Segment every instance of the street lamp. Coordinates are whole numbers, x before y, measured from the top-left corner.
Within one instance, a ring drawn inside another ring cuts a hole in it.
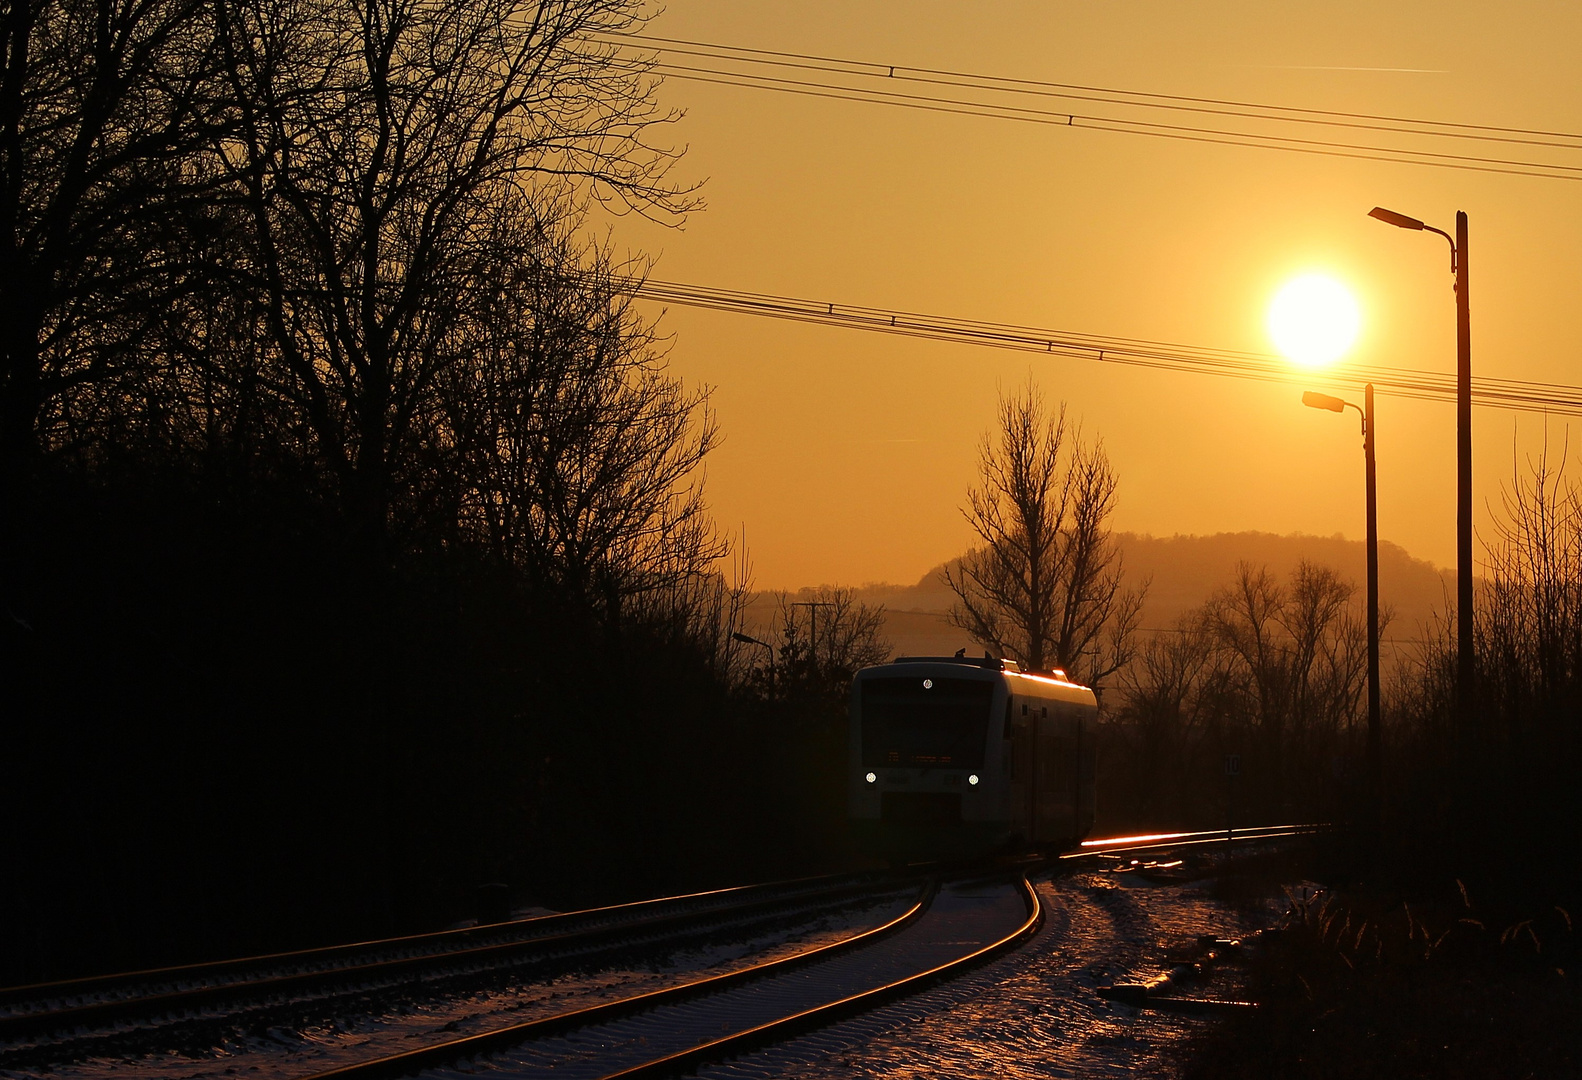
[[[768,684],[769,696],[772,700],[774,693],[775,651],[774,645],[740,632],[733,632],[731,638],[740,643],[765,647],[769,651],[770,661],[768,670],[769,674]]]
[[[1357,409],[1362,419],[1363,446],[1365,459],[1367,592],[1368,702],[1368,736],[1367,749],[1370,827],[1377,827],[1381,775],[1381,724],[1378,591],[1378,552],[1376,506],[1375,433],[1373,407],[1373,388],[1371,383],[1364,387],[1364,405],[1360,407],[1337,397],[1306,391],[1301,398],[1304,405],[1339,413],[1348,407]]]
[[[1474,672],[1473,630],[1471,394],[1468,270],[1468,217],[1465,212],[1457,211],[1455,237],[1414,218],[1376,206],[1369,212],[1369,216],[1400,228],[1432,232],[1444,237],[1450,245],[1457,313],[1457,453],[1458,475],[1457,510],[1458,604],[1457,633],[1457,705],[1463,739],[1468,736],[1473,722],[1472,703]]]

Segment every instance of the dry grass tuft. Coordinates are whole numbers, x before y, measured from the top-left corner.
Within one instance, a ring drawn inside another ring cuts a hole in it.
[[[1363,892],[1304,894],[1289,892],[1290,906],[1281,930],[1253,963],[1251,992],[1265,1008],[1204,1035],[1188,1046],[1184,1074],[1190,1080],[1217,1078],[1426,1078],[1569,1078],[1582,1076],[1582,994],[1570,974],[1578,948],[1569,913],[1559,905],[1525,917],[1478,910],[1464,882],[1458,880],[1440,895],[1408,899]]]

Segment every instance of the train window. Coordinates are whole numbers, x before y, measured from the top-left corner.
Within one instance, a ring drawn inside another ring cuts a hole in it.
[[[1028,705],[1024,702],[1021,707],[1021,714],[1024,716],[1028,715],[1029,709]]]
[[[1041,713],[1042,718],[1048,718],[1048,710],[1047,706],[1042,708]]]
[[[874,678],[861,681],[860,714],[863,766],[888,765],[982,769],[989,735],[994,681],[935,677],[931,690],[923,691],[915,678]]]
[[[1004,726],[1002,738],[1008,740],[1013,737],[1013,716],[1012,703],[1008,698],[1005,713]]]

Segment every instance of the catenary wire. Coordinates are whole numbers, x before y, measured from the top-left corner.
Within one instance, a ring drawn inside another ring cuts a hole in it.
[[[1275,111],[1285,107],[1249,104],[1234,108],[1128,99],[1104,95],[1136,92],[1114,91],[1087,93],[959,81],[954,79],[878,72],[856,72],[817,65],[769,61],[775,66],[828,74],[844,74],[927,85],[1066,100],[1223,117],[1302,124],[1416,136],[1577,150],[1582,150],[1582,142],[1561,140],[1582,137],[1532,138],[1519,135],[1486,134],[1480,131],[1440,130],[1415,125],[1440,123],[1432,121],[1397,120],[1389,123],[1283,115]],[[721,52],[665,48],[663,53],[707,59],[743,62],[743,58]],[[658,62],[656,69],[690,71],[757,79],[773,78],[738,72],[688,67]],[[1019,111],[1044,112],[1015,106],[1001,106],[990,103],[963,102]],[[892,91],[872,91],[888,95]],[[865,88],[851,88],[868,93]]]
[[[668,77],[711,84],[767,90],[824,99],[852,101],[947,114],[977,116],[1202,143],[1273,149],[1320,156],[1410,164],[1446,169],[1563,180],[1582,180],[1582,166],[1347,142],[1120,117],[1051,111],[1024,106],[918,94],[652,61],[640,66]],[[1004,93],[1035,93],[1135,108],[1197,112],[1256,121],[1348,127],[1416,137],[1435,136],[1521,144],[1573,150],[1582,149],[1582,143],[1543,141],[1525,138],[1520,134],[1548,135],[1560,139],[1579,137],[1539,131],[1338,113],[1325,114],[1389,120],[1390,124],[1321,118],[1318,110],[1228,102],[1234,109],[1179,105],[1174,101],[1216,101],[1125,91],[1093,91],[1164,99],[1165,103],[971,83],[892,73],[929,70],[867,65],[888,72],[821,68],[697,50],[672,50],[648,43],[665,39],[633,38],[642,47],[742,63],[769,63],[849,76],[866,76]],[[1500,131],[1520,133],[1507,136],[1486,133]],[[1448,130],[1429,130],[1423,125],[1436,125]],[[853,61],[827,61],[831,63],[859,64]]]
[[[948,623],[950,611],[913,608],[896,608],[885,605],[885,612],[889,615],[904,615],[921,616]],[[1197,632],[1193,626],[1139,626],[1135,629],[1140,633],[1157,635],[1170,634],[1185,636]],[[1408,636],[1386,635],[1380,639],[1382,644],[1428,644],[1437,643],[1443,639],[1418,636]]]
[[[706,68],[659,63],[653,69],[676,77],[689,78],[694,75],[723,77],[702,79],[726,85],[739,85],[800,91],[805,88],[851,92],[850,100],[867,100],[910,107],[921,105],[952,106],[969,115],[983,115],[1068,126],[1080,120],[1085,124],[1106,123],[1134,127],[1293,143],[1309,146],[1394,154],[1407,154],[1459,162],[1480,162],[1518,166],[1534,166],[1582,173],[1582,167],[1377,146],[1197,127],[1113,117],[1105,117],[949,98],[937,98],[785,79]]]
[[[1323,124],[1350,121],[1381,123],[1375,130],[1404,130],[1410,126],[1445,128],[1446,132],[1418,130],[1409,133],[1471,138],[1488,132],[1493,140],[1582,149],[1582,134],[1525,128],[1389,116],[1385,114],[1363,113],[1090,86],[834,58],[806,54],[723,45],[647,35],[601,35],[619,46],[634,41],[651,50],[848,74],[920,81],[916,76],[938,76],[940,85],[971,86],[995,90],[1036,93],[1044,96],[1069,97],[1145,107],[1161,107],[1154,102],[1179,103],[1196,111]],[[806,64],[761,59],[766,56],[814,63]],[[1568,142],[1532,141],[1521,136],[1540,136],[1547,140],[1560,139]]]
[[[822,305],[805,300],[650,281],[634,292],[649,299],[792,320],[844,326],[936,340],[970,341],[975,344],[1145,366],[1286,383],[1297,381],[1271,357],[1152,342],[1074,334],[845,305]],[[863,100],[935,111],[1031,120],[1036,122],[1124,131],[1205,142],[1250,145],[1351,157],[1577,180],[1557,172],[1582,172],[1582,168],[1299,139],[1105,117],[1087,117],[1012,106],[882,92],[882,98],[853,87],[820,85],[712,69],[687,69],[655,62],[651,69],[731,85],[779,89],[844,100]],[[1578,138],[1564,133],[1317,110],[1019,80],[732,47],[645,36],[617,36],[615,45],[636,41],[643,47],[688,46],[670,51],[736,61],[722,50],[848,66],[834,73],[894,77],[897,71],[1008,83],[1045,90],[1052,88],[1301,115],[1267,115],[1204,108],[1200,111],[1262,119],[1331,123],[1330,117],[1383,121],[1390,125],[1429,125],[1479,132]],[[1510,380],[1476,379],[1473,399],[1479,404],[1568,414],[1582,411],[1582,392],[1576,388]],[[1433,400],[1454,397],[1454,381],[1429,373],[1382,369],[1352,370],[1359,381],[1366,379],[1393,396]],[[1439,133],[1390,126],[1354,125],[1414,135]],[[1153,107],[1153,103],[1110,100],[1114,104]],[[813,65],[772,61],[780,66],[807,68]],[[1533,142],[1503,138],[1491,141]]]
[[[658,64],[653,68],[666,76],[691,81],[932,112],[1000,119],[1051,126],[1140,135],[1183,141],[1279,150],[1321,156],[1417,165],[1446,169],[1574,181],[1582,180],[1582,166],[1455,154],[1227,130],[1112,117],[1053,112],[943,98],[931,98],[837,86]]]
[[[819,301],[649,279],[624,279],[621,290],[637,298],[656,302],[939,341],[953,342],[1159,370],[1185,371],[1261,382],[1348,385],[1372,382],[1378,392],[1399,398],[1434,401],[1454,401],[1457,388],[1453,376],[1391,367],[1351,367],[1342,378],[1331,374],[1290,372],[1279,358],[1261,354],[1093,334],[1078,333],[865,306]],[[1478,378],[1473,380],[1473,404],[1529,412],[1582,415],[1582,387],[1514,379]]]

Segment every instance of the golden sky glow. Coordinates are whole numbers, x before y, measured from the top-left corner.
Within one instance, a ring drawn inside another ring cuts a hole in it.
[[[664,314],[676,373],[710,385],[726,441],[709,463],[710,501],[723,528],[743,530],[759,587],[913,580],[970,542],[959,511],[998,392],[1032,377],[1104,441],[1121,479],[1118,527],[1162,535],[1246,530],[1363,536],[1361,469],[1354,436],[1299,402],[1302,389],[1356,394],[1355,364],[1454,372],[1455,324],[1448,251],[1441,237],[1389,227],[1366,216],[1380,204],[1453,232],[1456,210],[1469,212],[1474,374],[1581,383],[1582,184],[957,116],[671,80],[660,98],[688,114],[669,134],[689,150],[676,175],[703,181],[708,208],[675,233],[627,216],[611,223],[616,244],[659,255],[655,277],[686,283],[1268,354],[1267,304],[1284,281],[1321,267],[1361,300],[1367,325],[1346,357],[1294,387],[1019,354],[674,307]],[[1582,6],[1556,3],[1405,2],[1274,5],[1254,2],[998,3],[673,0],[648,32],[678,38],[1083,85],[1582,133]],[[1382,396],[1377,402],[1380,536],[1444,566],[1454,564],[1454,406]],[[1487,536],[1500,485],[1545,436],[1543,416],[1474,410],[1477,529]],[[1549,419],[1548,436],[1558,442],[1566,421]]]

